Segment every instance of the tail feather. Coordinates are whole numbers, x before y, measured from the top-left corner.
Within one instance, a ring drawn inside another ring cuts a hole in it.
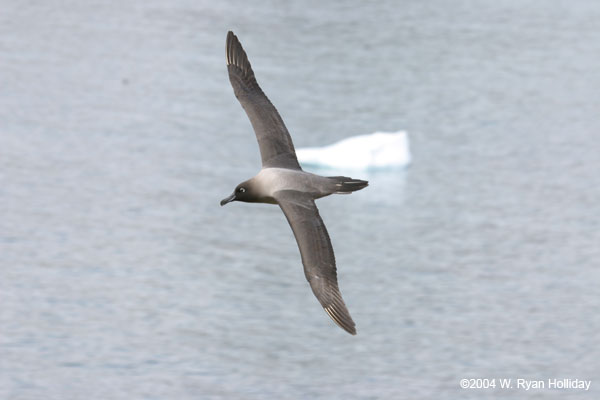
[[[368,181],[341,176],[337,176],[333,177],[328,177],[335,182],[335,193],[342,194],[348,194],[352,192],[360,190],[368,186]]]

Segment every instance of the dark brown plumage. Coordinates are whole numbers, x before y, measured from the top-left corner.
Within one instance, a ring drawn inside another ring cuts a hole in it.
[[[295,149],[290,135],[283,121],[278,112],[257,83],[249,61],[237,37],[230,30],[227,36],[226,45],[227,65],[230,81],[235,95],[248,115],[257,137],[261,155],[263,168],[270,167],[275,167],[295,169],[301,169],[295,154]]]

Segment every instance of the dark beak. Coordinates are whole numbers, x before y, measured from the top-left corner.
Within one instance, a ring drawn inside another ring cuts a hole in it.
[[[222,200],[221,199],[220,205],[223,206],[228,203],[233,201],[236,200],[235,193],[233,193],[233,194],[226,198]]]

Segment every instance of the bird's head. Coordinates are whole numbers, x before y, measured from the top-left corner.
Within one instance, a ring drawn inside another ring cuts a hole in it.
[[[256,197],[254,194],[252,181],[248,180],[237,185],[233,193],[225,199],[221,200],[220,205],[223,206],[228,203],[233,201],[252,202],[256,202]]]

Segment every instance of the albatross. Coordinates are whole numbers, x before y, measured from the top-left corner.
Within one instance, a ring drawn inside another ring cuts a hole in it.
[[[368,187],[368,181],[341,176],[325,177],[303,171],[297,159],[291,136],[278,112],[259,86],[246,54],[234,32],[229,31],[226,40],[226,59],[229,78],[235,95],[241,104],[251,122],[258,141],[262,163],[262,168],[256,176],[237,185],[233,193],[220,202],[221,206],[234,201],[275,204],[281,208],[293,232],[299,248],[306,278],[314,294],[326,312],[337,325],[352,335],[356,334],[355,324],[351,317],[342,297],[338,286],[335,256],[329,236],[315,203],[316,199],[336,193],[347,194]]]

